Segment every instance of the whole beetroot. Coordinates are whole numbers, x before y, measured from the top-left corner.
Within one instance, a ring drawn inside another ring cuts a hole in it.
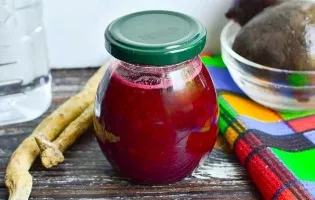
[[[288,1],[278,5],[267,8],[244,25],[236,37],[233,46],[233,50],[243,57],[260,64],[274,68],[301,71],[315,70],[315,3],[308,1]]]
[[[276,4],[278,4],[284,1],[285,0],[235,0],[235,3],[232,8],[231,7],[227,13],[226,12],[226,16],[228,19],[232,19],[237,22],[242,26],[246,24],[249,21],[255,16],[262,11],[267,7],[272,6]]]

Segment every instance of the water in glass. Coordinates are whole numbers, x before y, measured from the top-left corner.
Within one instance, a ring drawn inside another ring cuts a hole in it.
[[[45,112],[51,103],[51,79],[48,61],[48,55],[45,37],[45,31],[42,18],[42,4],[41,0],[0,0],[0,126],[15,123],[28,121],[36,118]]]

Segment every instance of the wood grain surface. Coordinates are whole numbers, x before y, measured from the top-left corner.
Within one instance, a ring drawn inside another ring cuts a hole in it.
[[[92,127],[84,136],[65,153],[65,162],[59,166],[49,170],[43,168],[38,159],[31,169],[31,173],[34,177],[33,188],[30,199],[38,200],[63,199],[118,199],[122,200],[141,199],[236,199],[244,200],[251,199],[261,199],[260,195],[242,167],[238,162],[235,156],[228,149],[221,137],[216,146],[218,148],[213,151],[203,165],[190,177],[180,182],[168,185],[146,186],[133,184],[123,177],[119,176],[111,167],[102,154],[93,135]],[[53,101],[49,110],[40,118],[30,122],[0,127],[0,199],[8,199],[8,194],[4,182],[5,169],[8,161],[12,153],[22,140],[32,132],[41,119],[72,95],[79,91],[86,81],[95,71],[94,69],[73,69],[69,70],[58,70],[52,71],[53,79]]]

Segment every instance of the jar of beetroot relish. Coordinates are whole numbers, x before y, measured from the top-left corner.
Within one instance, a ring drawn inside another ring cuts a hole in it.
[[[210,76],[198,55],[204,47],[206,40],[206,31],[200,22],[186,15],[180,13],[167,11],[146,11],[126,15],[112,22],[107,28],[105,34],[105,45],[107,50],[114,58],[107,70],[99,86],[96,99],[94,124],[96,131],[96,138],[106,158],[119,173],[138,183],[145,184],[160,184],[178,181],[188,176],[196,169],[203,159],[212,149],[215,143],[218,131],[218,107],[215,90]]]

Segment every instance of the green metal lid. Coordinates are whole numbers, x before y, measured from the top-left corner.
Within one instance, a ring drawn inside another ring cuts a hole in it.
[[[117,19],[108,26],[105,32],[105,46],[108,52],[113,56],[118,59],[129,63],[160,66],[178,63],[188,60],[198,55],[203,49],[206,42],[206,30],[200,22],[189,16],[180,13],[169,11],[153,10],[155,11],[143,11],[127,15]]]

